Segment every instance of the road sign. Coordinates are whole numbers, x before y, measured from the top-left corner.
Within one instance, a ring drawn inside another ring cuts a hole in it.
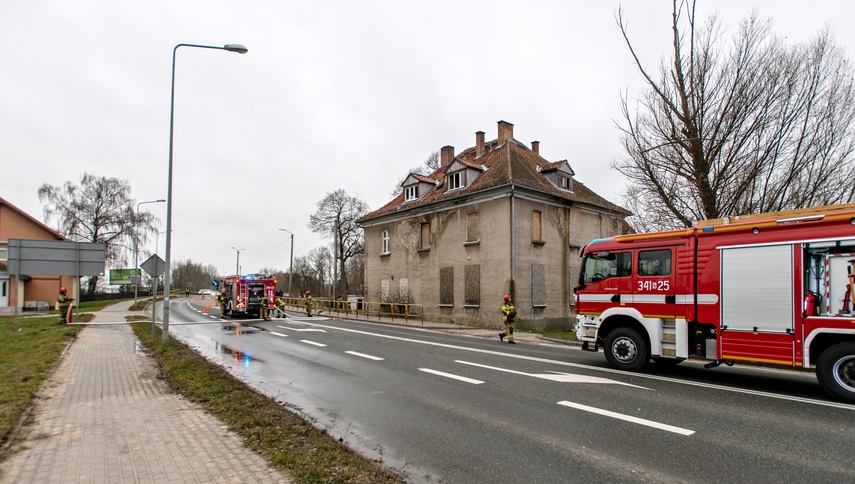
[[[144,262],[141,265],[142,270],[152,277],[157,277],[161,275],[165,272],[165,261],[155,254],[149,258]]]

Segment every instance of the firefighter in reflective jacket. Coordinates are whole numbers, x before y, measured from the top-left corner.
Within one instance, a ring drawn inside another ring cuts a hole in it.
[[[265,320],[270,320],[269,313],[269,300],[265,293],[260,300],[259,317]]]
[[[505,293],[504,298],[504,302],[501,308],[502,316],[505,327],[505,331],[499,334],[500,341],[503,341],[506,336],[509,344],[516,344],[513,340],[514,330],[514,322],[516,314],[515,308],[509,295]]]
[[[307,316],[312,317],[312,312],[313,300],[310,291],[306,291],[305,296],[305,307],[307,315]]]
[[[221,311],[221,317],[225,317],[228,305],[228,297],[224,288],[218,297],[218,303],[220,307]]]
[[[58,297],[58,302],[57,307],[59,311],[60,324],[66,324],[68,321],[68,315],[70,304],[73,299],[68,297],[66,287],[61,287]]]

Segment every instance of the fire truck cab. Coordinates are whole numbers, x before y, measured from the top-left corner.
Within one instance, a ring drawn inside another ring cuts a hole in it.
[[[224,316],[231,316],[244,315],[259,316],[263,296],[267,298],[268,307],[272,308],[276,298],[276,278],[260,274],[249,274],[247,275],[240,275],[224,276],[219,279],[217,287],[219,295],[225,293],[227,300]]]
[[[855,402],[855,260],[855,205],[849,205],[744,217],[734,220],[704,221],[691,229],[620,236],[592,241],[582,250],[582,264],[576,293],[577,335],[585,349],[595,351],[602,346],[609,365],[620,370],[639,371],[652,360],[660,364],[677,364],[689,358],[708,360],[707,367],[744,362],[805,369],[814,368],[821,387],[840,400]]]

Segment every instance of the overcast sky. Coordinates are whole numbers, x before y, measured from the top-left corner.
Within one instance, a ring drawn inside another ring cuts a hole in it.
[[[173,259],[216,265],[223,273],[234,273],[237,247],[244,274],[269,266],[287,271],[290,242],[282,227],[293,232],[295,258],[327,242],[307,229],[309,217],[326,193],[340,189],[365,201],[373,211],[389,201],[394,186],[408,171],[446,144],[459,152],[474,145],[476,130],[494,140],[499,119],[514,123],[514,137],[521,142],[540,141],[540,154],[550,161],[567,159],[581,182],[609,200],[621,204],[622,179],[607,166],[622,155],[616,127],[622,91],[634,98],[643,87],[614,19],[620,2],[603,0],[453,1],[184,1],[0,0],[0,195],[39,220],[44,220],[36,190],[44,183],[59,186],[70,180],[78,183],[83,172],[127,180],[136,202],[166,198],[172,49],[178,43],[213,45],[240,43],[250,49],[246,55],[210,49],[180,48],[176,61],[173,194]],[[855,49],[855,2],[848,0],[699,0],[702,19],[715,10],[729,27],[754,10],[774,20],[777,33],[795,42],[805,41],[828,21],[851,58]],[[654,67],[669,49],[670,1],[624,1],[630,35],[646,65]],[[165,231],[166,204],[142,205],[160,218]]]

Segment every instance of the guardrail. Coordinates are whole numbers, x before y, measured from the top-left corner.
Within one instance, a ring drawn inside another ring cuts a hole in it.
[[[329,314],[373,318],[380,320],[387,318],[393,321],[397,318],[407,320],[418,320],[424,323],[424,313],[422,304],[397,303],[393,302],[351,301],[334,300],[327,298],[313,298],[313,312],[317,314],[323,312]],[[281,297],[277,299],[276,306],[293,310],[305,310],[306,298]]]

